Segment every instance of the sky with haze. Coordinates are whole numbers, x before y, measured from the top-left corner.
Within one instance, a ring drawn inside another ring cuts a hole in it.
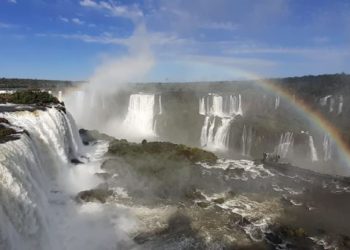
[[[146,46],[154,59],[154,64],[145,77],[144,81],[190,81],[243,79],[252,75],[264,77],[277,77],[316,74],[350,72],[350,0],[344,0],[137,0],[0,0],[0,77],[36,78],[78,80],[88,79],[95,71],[97,67],[112,58],[126,57],[131,54],[138,53],[138,48]]]

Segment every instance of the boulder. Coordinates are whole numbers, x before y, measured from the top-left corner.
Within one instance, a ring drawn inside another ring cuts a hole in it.
[[[113,195],[113,191],[112,190],[104,189],[90,189],[92,190],[88,190],[79,192],[76,198],[77,201],[84,202],[96,202],[105,203],[108,198]]]

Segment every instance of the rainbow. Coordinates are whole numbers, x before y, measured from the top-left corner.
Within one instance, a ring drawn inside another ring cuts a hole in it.
[[[308,106],[305,102],[289,91],[281,86],[276,84],[270,80],[266,80],[261,77],[257,76],[256,74],[248,73],[245,70],[244,72],[248,77],[247,79],[253,80],[257,84],[262,87],[270,93],[279,95],[281,99],[291,104],[294,109],[300,114],[304,117],[313,125],[317,128],[329,135],[331,139],[335,144],[340,155],[340,159],[346,167],[350,168],[350,146],[343,138],[341,134],[337,128],[327,119],[319,112],[315,110]]]
[[[286,89],[280,86],[269,80],[264,79],[264,77],[251,72],[246,71],[236,67],[233,69],[228,65],[221,65],[220,67],[225,70],[228,75],[232,75],[234,77],[240,76],[239,77],[248,81],[253,81],[259,85],[264,89],[272,94],[279,95],[281,99],[289,103],[293,108],[316,128],[328,135],[332,141],[335,145],[339,154],[342,165],[346,166],[350,174],[350,146],[343,138],[341,134],[336,127],[319,112],[314,110],[310,107],[302,100],[292,93],[291,93]],[[201,62],[201,64],[206,64],[205,62]]]

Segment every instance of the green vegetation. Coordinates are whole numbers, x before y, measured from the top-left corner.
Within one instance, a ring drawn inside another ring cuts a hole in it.
[[[40,104],[38,105],[44,104],[48,104],[53,103],[51,104],[56,104],[60,103],[58,99],[47,92],[40,91],[36,90],[27,90],[25,91],[18,91],[12,94],[0,94],[0,103],[4,103],[25,104]]]
[[[29,79],[8,78],[0,78],[0,88],[3,89],[22,89],[43,88],[51,88],[49,89],[60,87],[62,87],[60,88],[72,86],[73,82],[71,81],[67,81],[49,80]]]
[[[194,148],[188,147],[184,145],[179,144],[175,144],[167,142],[149,142],[143,141],[143,144],[130,143],[125,140],[114,140],[110,143],[109,150],[109,154],[120,156],[127,159],[136,159],[148,156],[152,156],[157,160],[163,161],[163,162],[168,160],[175,161],[187,161],[191,163],[201,162],[205,162],[211,164],[215,163],[217,159],[216,155],[212,153],[198,148]]]
[[[145,140],[141,144],[134,143],[130,143],[125,140],[114,140],[109,143],[108,158],[103,164],[101,168],[112,174],[117,174],[117,180],[122,186],[125,185],[131,194],[143,199],[143,197],[154,198],[185,197],[190,192],[187,190],[196,184],[194,178],[198,175],[199,168],[195,166],[197,162],[215,163],[217,159],[215,154],[196,148],[192,148],[182,145],[175,144],[167,142],[148,142]],[[138,180],[136,184],[134,180]]]

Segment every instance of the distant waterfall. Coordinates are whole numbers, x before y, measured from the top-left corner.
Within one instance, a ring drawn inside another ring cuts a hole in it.
[[[214,132],[216,117],[213,117],[213,118],[210,122],[208,134],[207,138],[207,142],[204,144],[207,146],[212,145],[214,141],[215,137],[213,136],[215,135]]]
[[[327,133],[326,135],[325,133],[323,142],[323,146],[324,158],[323,156],[324,161],[328,161],[332,159],[332,148],[330,136]]]
[[[339,97],[338,109],[337,113],[338,115],[342,113],[344,100],[342,95],[340,96]]]
[[[207,145],[208,139],[208,131],[209,121],[210,117],[208,116],[206,116],[204,122],[204,124],[201,131],[201,138],[200,136],[201,146],[203,147]]]
[[[283,134],[282,133],[280,138],[279,145],[277,146],[276,153],[282,158],[286,158],[290,150],[293,146],[294,141],[293,137],[293,133],[291,132],[287,132]]]
[[[210,93],[208,96],[200,98],[199,103],[199,114],[204,115],[212,115],[220,117],[230,117],[238,115],[242,115],[243,113],[242,108],[241,97],[240,93],[238,96],[232,95],[226,95],[224,96],[216,94]]]
[[[158,98],[158,102],[159,110],[158,114],[161,115],[163,113],[162,104],[161,95],[159,95]]]
[[[241,100],[241,95],[221,95],[209,93],[208,96],[202,97],[199,100],[199,114],[206,116],[202,127],[200,140],[202,147],[206,147],[214,149],[225,150],[228,148],[229,140],[229,135],[230,127],[231,123],[236,116],[243,114]]]
[[[62,90],[58,91],[58,99],[61,103],[63,100],[62,91],[60,91]]]
[[[332,97],[332,95],[327,95],[327,96],[320,98],[320,105],[322,106],[326,106],[328,102],[328,99]]]
[[[335,101],[334,98],[330,98],[329,112],[332,113],[334,110]]]
[[[200,98],[199,103],[199,114],[204,115],[206,115],[206,110],[205,101],[205,97],[201,97],[203,98]]]
[[[323,106],[327,106],[328,104],[328,111],[331,113],[335,111],[337,114],[341,114],[343,109],[344,100],[342,95],[339,96],[337,96],[328,95],[321,98],[320,99],[320,105]]]
[[[134,94],[130,95],[129,102],[128,111],[126,117],[124,121],[124,125],[126,125],[130,131],[134,130],[139,133],[145,136],[151,136],[155,135],[154,129],[155,105],[155,94],[146,94],[140,93],[138,94]]]
[[[275,110],[279,108],[280,104],[280,96],[276,96],[275,103]]]
[[[207,146],[223,150],[227,149],[228,145],[228,140],[229,130],[232,119],[230,118],[222,118],[221,122],[222,122],[221,126],[219,126],[217,130],[213,141],[208,141],[209,145]]]
[[[247,132],[246,126],[244,124],[242,135],[242,155],[245,156],[250,156],[251,152],[252,144],[252,127],[249,127]]]
[[[315,147],[313,138],[310,134],[309,137],[309,144],[311,155],[311,159],[313,162],[318,161],[318,156],[317,151]]]

